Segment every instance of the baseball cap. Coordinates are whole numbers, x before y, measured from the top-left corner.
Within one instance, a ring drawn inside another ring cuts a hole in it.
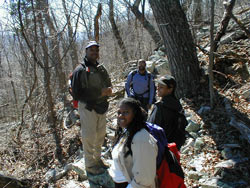
[[[89,41],[86,46],[85,48],[87,49],[88,48],[92,46],[98,46],[99,48],[99,44],[95,41]]]
[[[156,82],[161,84],[164,85],[165,85],[169,87],[174,88],[176,87],[176,82],[174,77],[170,75],[167,75],[163,76],[157,80],[156,81]]]

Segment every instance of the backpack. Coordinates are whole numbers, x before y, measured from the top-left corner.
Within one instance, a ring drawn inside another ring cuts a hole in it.
[[[153,77],[151,73],[148,73],[148,89],[144,92],[142,94],[138,94],[134,91],[133,86],[133,78],[137,72],[137,70],[134,70],[132,73],[130,88],[132,88],[133,91],[136,96],[141,97],[145,94],[149,92],[150,92],[150,83],[151,77]],[[153,103],[157,102],[156,101],[156,87],[154,87],[154,90]]]
[[[69,92],[73,98],[73,100],[78,101],[80,99],[81,95],[81,83],[79,81],[78,77],[76,78],[77,77],[73,74],[77,74],[78,73],[74,71],[70,73],[69,76],[68,86],[69,88],[68,87]],[[89,69],[85,64],[84,62],[79,64],[82,66],[81,70],[87,71],[85,72],[89,73]],[[86,79],[85,79],[87,83],[87,80],[88,74],[87,74],[86,75]]]
[[[68,77],[68,90],[70,94],[73,98],[72,104],[73,102],[73,106],[76,110],[78,107],[78,100],[79,100],[81,95],[80,92],[81,94],[80,86],[79,79],[77,79],[73,80],[74,72],[71,72]],[[86,63],[82,63],[79,65],[82,65],[83,70],[86,70],[88,74],[89,71],[89,68],[84,64]]]
[[[185,130],[188,124],[188,122],[185,115],[184,116],[184,111],[183,109],[177,113],[177,118],[178,116],[177,122],[177,126],[178,130],[180,133],[180,135],[185,135],[181,138],[183,138],[179,144],[180,144],[180,147],[184,145],[186,138],[185,134],[186,135],[189,135],[187,131]]]
[[[77,109],[78,107],[78,100],[74,100],[72,89],[72,84],[73,72],[71,72],[68,77],[68,90],[70,94],[73,98],[72,104],[73,102],[73,108]]]
[[[184,174],[180,164],[180,154],[177,148],[175,143],[172,143],[168,144],[166,136],[164,130],[160,127],[154,124],[148,123],[147,121],[146,126],[146,128],[149,133],[157,140],[158,151],[157,160],[157,181],[158,179],[157,186],[159,188],[165,188],[169,187],[174,188],[186,188],[185,184],[184,183]]]

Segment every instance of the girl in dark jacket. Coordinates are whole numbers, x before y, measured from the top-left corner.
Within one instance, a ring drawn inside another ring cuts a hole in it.
[[[160,101],[156,102],[152,111],[148,119],[148,122],[159,125],[160,126],[164,129],[169,143],[174,142],[176,143],[178,150],[184,144],[185,140],[185,133],[181,132],[178,128],[178,114],[181,110],[182,112],[182,107],[179,101],[175,96],[176,82],[174,78],[174,77],[167,75],[162,77],[157,81],[156,82],[158,83],[157,90],[157,95],[161,98]]]

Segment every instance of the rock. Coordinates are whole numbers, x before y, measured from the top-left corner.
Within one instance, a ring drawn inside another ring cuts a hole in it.
[[[0,174],[0,187],[3,188],[21,188],[30,187],[29,185],[28,187],[28,182],[26,182],[23,180],[19,180],[13,177],[2,175],[4,174]]]
[[[240,30],[239,30],[232,32],[228,33],[221,38],[220,43],[221,44],[227,44],[233,42],[231,41],[236,41],[241,38],[244,37],[245,34],[244,31]]]
[[[80,116],[78,110],[74,109],[72,112],[71,114],[70,112],[70,118],[73,123],[80,119]]]
[[[202,148],[205,144],[203,139],[201,138],[197,138],[194,145],[195,150],[197,150],[198,151],[202,149]]]
[[[69,180],[66,185],[65,185],[61,188],[80,188],[83,186],[79,185],[79,183],[73,180]]]
[[[192,132],[189,134],[194,137],[196,140],[198,137],[198,135],[196,133]]]
[[[156,55],[163,57],[165,56],[165,53],[164,52],[159,50],[159,51],[156,52]]]
[[[220,178],[209,178],[207,179],[202,179],[199,181],[200,183],[201,188],[219,188],[218,184],[220,180]]]
[[[89,181],[86,181],[82,182],[84,188],[90,188],[90,186]]]
[[[237,164],[248,161],[249,159],[245,157],[246,158],[240,158],[232,159],[218,163],[219,164],[215,165],[215,168],[229,168],[227,169],[234,168]]]
[[[225,159],[229,159],[233,158],[233,156],[232,152],[230,148],[226,148],[222,150],[221,153],[223,158]]]
[[[203,176],[196,171],[191,171],[189,172],[188,172],[187,176],[191,179],[198,180]]]
[[[247,68],[246,64],[235,64],[234,66],[233,64],[233,69],[234,73],[238,74],[239,75],[240,75],[243,80],[248,80],[249,76],[248,68]]]
[[[242,94],[242,96],[246,99],[250,99],[250,90],[246,90],[248,91],[244,91]]]
[[[196,132],[200,129],[200,125],[191,120],[187,126],[185,130],[189,132],[189,133],[192,132]]]
[[[77,160],[82,160],[80,159],[84,158],[84,151],[80,149],[78,149],[76,153],[77,157]]]
[[[203,156],[196,156],[187,164],[191,167],[196,169],[195,170],[199,172],[203,170],[204,166],[203,168],[203,165],[205,161],[205,157]]]
[[[165,52],[166,50],[167,49],[163,46],[162,45],[159,49],[160,51]]]
[[[167,59],[159,59],[157,62],[156,60],[155,67],[159,75],[171,74],[170,71],[169,65]]]
[[[211,107],[207,106],[203,106],[198,110],[198,114],[203,114],[208,113],[211,109]]]
[[[87,177],[85,169],[85,161],[83,157],[82,159],[81,159],[75,163],[70,164],[68,167],[70,169],[76,172],[79,176],[82,181],[87,180]]]
[[[194,142],[195,144],[194,139],[190,138],[186,141],[186,143],[181,149],[181,153],[185,154],[189,152],[187,151],[190,151],[190,147],[194,146]]]
[[[233,117],[231,117],[231,122],[230,120],[229,124],[239,130],[242,135],[248,142],[249,144],[250,142],[250,129],[246,124],[241,121],[235,121],[237,120]]]
[[[148,71],[152,73],[153,71],[154,73],[155,65],[155,61],[146,61],[146,66]]]
[[[115,186],[113,181],[107,170],[104,170],[106,171],[102,174],[96,175],[92,175],[88,173],[87,174],[88,179],[91,186],[91,188],[93,187],[93,188],[97,187],[98,188],[101,186],[110,188],[114,188]]]
[[[114,140],[115,136],[115,131],[111,132],[107,134],[108,139],[113,140]]]
[[[199,181],[202,188],[230,188],[241,187],[245,187],[247,184],[248,183],[243,180],[240,180],[236,182],[224,182],[222,178],[218,177],[214,177],[212,178],[204,179],[200,179]]]
[[[161,56],[157,55],[153,55],[149,57],[148,60],[151,61],[155,62],[162,58]]]
[[[250,75],[250,63],[246,63],[247,70],[249,75]]]
[[[66,175],[67,171],[66,169],[61,170],[59,169],[50,169],[45,175],[45,180],[48,182],[55,181],[59,179],[65,175]]]

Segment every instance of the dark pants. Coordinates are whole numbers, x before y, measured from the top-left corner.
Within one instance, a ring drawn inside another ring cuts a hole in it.
[[[123,183],[115,183],[115,188],[126,188],[128,184],[127,182]]]
[[[140,101],[142,109],[143,108],[147,113],[148,111],[149,98],[144,98],[140,96],[130,96],[133,98]]]

